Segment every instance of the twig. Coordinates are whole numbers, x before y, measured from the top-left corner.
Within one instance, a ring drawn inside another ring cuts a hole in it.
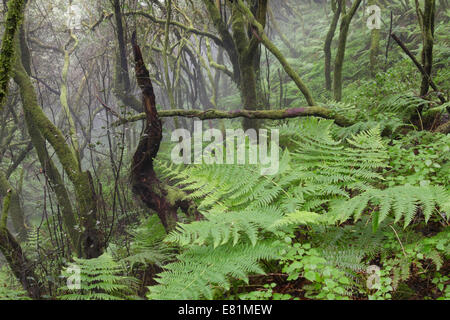
[[[399,243],[400,243],[404,256],[407,257],[407,255],[403,245],[398,235],[398,234],[395,229],[392,225],[388,225],[391,227],[395,234]]]
[[[120,119],[120,121],[123,121],[127,119],[122,118],[119,114],[104,103],[98,95],[96,97],[99,102],[103,107],[105,109],[109,112],[114,116]]]

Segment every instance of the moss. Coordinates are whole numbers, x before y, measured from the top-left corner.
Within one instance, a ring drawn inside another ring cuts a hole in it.
[[[73,183],[77,178],[77,172],[79,167],[77,158],[66,142],[63,134],[47,117],[38,103],[35,91],[32,83],[19,57],[16,61],[14,79],[20,88],[23,105],[24,110],[41,133],[45,138],[51,144],[55,151],[69,178]],[[16,49],[19,56],[20,50],[19,43],[16,39]]]
[[[252,25],[256,28],[259,35],[261,41],[268,50],[276,57],[283,67],[285,71],[291,78],[295,83],[304,96],[310,106],[315,106],[316,104],[309,89],[308,88],[297,73],[291,66],[287,60],[278,48],[278,47],[271,42],[267,36],[264,31],[264,27],[256,20],[252,13],[245,5],[242,0],[238,0],[237,3],[240,9],[245,15]],[[361,0],[358,1],[361,2]]]
[[[27,43],[26,34],[24,26],[24,23],[22,23],[19,34],[21,46],[27,49],[22,50],[21,54],[22,62],[28,74],[31,74],[31,54],[26,44]]]
[[[326,89],[330,92],[332,88],[331,65],[331,56],[332,54],[331,49],[331,45],[335,34],[342,9],[342,0],[338,0],[337,7],[336,6],[336,1],[332,1],[333,10],[334,14],[333,17],[332,22],[328,31],[324,46],[325,60],[325,69]]]
[[[340,32],[339,36],[338,45],[335,62],[334,81],[334,98],[337,102],[342,100],[342,82],[343,74],[342,76],[346,47],[347,39],[349,31],[350,24],[354,16],[362,1],[363,0],[355,0],[352,5],[350,11],[346,14],[346,6],[344,1],[342,9],[343,15],[340,28]]]
[[[10,268],[17,279],[21,283],[23,288],[31,298],[39,299],[44,290],[40,285],[39,277],[34,271],[35,267],[28,259],[17,241],[7,228],[0,228],[0,252],[2,252]]]
[[[242,110],[227,111],[215,110],[199,111],[201,110],[167,110],[158,112],[159,117],[169,117],[178,116],[192,118],[197,118],[201,120],[220,119],[233,119],[243,117],[253,119],[267,119],[276,120],[300,117],[313,116],[335,120],[336,124],[343,127],[351,126],[355,123],[343,115],[338,114],[324,107],[313,106],[311,107],[298,108],[279,110],[260,110],[256,111]],[[121,120],[113,124],[116,126],[130,122],[134,122],[147,119],[145,114],[140,114],[129,118]]]
[[[10,77],[14,56],[14,52],[15,48],[14,44],[14,40],[22,20],[25,7],[25,0],[10,0],[8,3],[8,11],[6,16],[5,31],[2,42],[0,58],[0,111],[1,111],[5,100],[7,96]]]
[[[223,45],[229,56],[233,67],[233,79],[237,85],[240,85],[241,80],[240,79],[239,56],[233,38],[230,33],[227,25],[222,19],[221,13],[218,8],[213,1],[209,0],[202,0],[208,12],[209,16],[222,39]]]
[[[260,108],[257,96],[257,76],[254,64],[254,59],[256,51],[253,48],[247,35],[244,19],[244,16],[239,9],[239,5],[237,3],[233,3],[232,12],[232,24],[233,38],[236,45],[239,56],[240,74],[241,83],[240,88],[243,107],[246,110],[256,110]],[[243,126],[245,130],[253,128],[254,129],[258,129],[258,122],[252,119],[244,119]]]
[[[167,185],[163,187],[166,189],[167,193],[166,198],[169,203],[173,206],[175,206],[177,202],[184,200],[187,194],[178,188],[172,187]]]
[[[233,38],[238,52],[241,60],[246,53],[249,44],[249,40],[245,31],[244,17],[237,7],[237,4],[233,4],[232,17],[232,24]],[[242,64],[240,66],[242,69]]]
[[[31,118],[27,112],[25,112],[25,124],[26,122],[28,132],[41,164],[56,195],[57,200],[60,207],[65,227],[70,239],[70,243],[74,251],[80,256],[79,240],[80,236],[75,227],[78,223],[74,213],[67,189],[61,176],[53,161],[50,157],[46,148],[46,143],[42,135],[32,121]]]
[[[59,194],[58,199],[66,206],[68,215],[64,217],[64,221],[71,237],[71,242],[81,257],[88,258],[94,258],[102,254],[101,242],[96,226],[96,200],[91,175],[87,172],[82,172],[76,155],[66,142],[62,133],[47,117],[38,103],[32,82],[25,70],[20,58],[20,50],[18,38],[16,44],[17,55],[14,78],[19,87],[26,120],[29,131],[36,148],[40,148],[41,155],[40,160],[45,168],[51,169],[55,185],[59,187]],[[44,162],[49,159],[45,149],[45,139],[51,144],[65,172],[74,186],[76,198],[79,205],[79,222],[86,231],[82,236],[75,231],[76,218],[71,213],[67,192],[64,187],[63,182],[54,166],[49,166]]]
[[[7,222],[9,211],[12,193],[10,189],[9,192],[8,190],[5,199],[4,197],[3,205],[2,214],[0,222],[0,228],[2,231],[6,229],[7,227]]]
[[[435,0],[425,0],[423,13],[422,18],[422,36],[423,40],[422,57],[422,62],[425,71],[428,75],[432,74],[433,57],[434,41],[434,32],[435,10]],[[421,90],[420,96],[426,96],[429,90],[430,86],[429,80],[427,76],[423,75],[422,79]]]

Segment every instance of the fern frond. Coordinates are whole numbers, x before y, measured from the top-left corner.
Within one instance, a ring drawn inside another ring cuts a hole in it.
[[[411,224],[419,209],[421,209],[425,217],[425,221],[428,222],[436,208],[440,208],[442,212],[448,212],[450,195],[448,191],[439,186],[418,187],[404,185],[406,186],[397,186],[383,190],[371,189],[351,199],[338,202],[331,210],[331,214],[336,217],[336,221],[345,221],[352,217],[358,220],[370,203],[374,207],[379,207],[379,212],[378,221],[376,227],[391,213],[394,215],[396,224],[403,218],[405,228]]]
[[[231,240],[235,246],[242,235],[246,235],[254,247],[258,239],[260,231],[269,231],[271,226],[283,216],[280,210],[274,207],[269,207],[264,209],[254,210],[248,210],[236,212],[229,212],[222,214],[212,211],[205,214],[205,220],[186,224],[179,224],[176,229],[169,234],[165,241],[169,243],[176,243],[183,246],[192,245],[204,245],[212,244],[214,248],[226,244]]]
[[[133,288],[137,286],[137,280],[126,276],[122,275],[124,271],[122,266],[114,260],[107,252],[101,256],[95,259],[84,259],[74,258],[74,263],[71,267],[76,266],[80,272],[80,288],[74,291],[65,286],[59,290],[63,293],[59,298],[63,300],[116,300],[125,299],[127,294],[131,292]],[[69,277],[74,276],[66,268],[63,272],[63,277]]]
[[[214,288],[223,288],[227,291],[230,287],[230,277],[248,282],[248,275],[253,273],[260,274],[265,274],[258,262],[261,260],[270,260],[279,258],[278,252],[280,248],[270,243],[259,242],[256,246],[241,244],[234,246],[230,244],[225,245],[214,248],[212,245],[208,246],[197,246],[193,247],[178,257],[178,262],[167,265],[164,272],[160,274],[157,280],[160,285],[149,287],[149,291],[148,298],[159,300],[195,300],[203,298],[214,299]]]

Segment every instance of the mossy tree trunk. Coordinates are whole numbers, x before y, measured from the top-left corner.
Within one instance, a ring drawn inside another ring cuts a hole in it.
[[[73,209],[65,183],[54,162],[51,158],[47,148],[45,139],[42,135],[38,128],[34,123],[30,113],[25,110],[24,114],[25,122],[32,144],[36,152],[44,173],[56,195],[57,201],[60,207],[64,223],[65,229],[69,237],[71,248],[78,256],[83,256],[80,241],[81,234],[76,227],[79,223]],[[34,93],[26,94],[29,90],[35,90],[31,87],[26,87],[26,76],[30,76],[31,65],[29,49],[25,41],[20,41],[20,53],[21,60],[15,62],[16,72],[14,74],[14,79],[19,86],[22,102],[27,105],[37,105],[37,99]],[[17,71],[22,69],[21,75]],[[20,32],[23,34],[23,25]]]
[[[342,14],[343,14],[340,27],[340,31],[338,43],[338,47],[336,55],[334,73],[334,98],[337,102],[342,100],[342,90],[343,72],[343,68],[345,56],[346,46],[349,30],[350,24],[354,16],[362,1],[363,0],[355,0],[352,5],[349,11],[347,12],[345,1],[342,6]]]
[[[332,73],[331,61],[332,53],[331,48],[332,42],[334,38],[338,23],[341,13],[343,0],[332,0],[331,3],[334,14],[332,20],[329,30],[327,34],[324,46],[325,60],[325,75],[326,89],[330,92],[332,89],[332,78],[331,71]]]
[[[64,112],[65,118],[68,124],[69,132],[71,143],[70,145],[79,163],[80,163],[81,159],[80,154],[80,150],[77,135],[77,130],[70,106],[69,107],[68,90],[69,90],[68,83],[68,77],[71,59],[71,56],[75,51],[78,46],[78,39],[74,34],[72,29],[69,29],[69,38],[63,49],[64,53],[64,62],[61,76],[60,99],[61,106]],[[25,47],[27,43],[21,43],[21,47]],[[70,48],[72,42],[75,44]],[[24,50],[21,52],[25,52],[29,50]],[[27,71],[27,68],[24,69]]]
[[[420,8],[418,0],[416,0],[416,8],[420,25],[421,26],[423,43],[422,54],[422,63],[425,71],[430,78],[432,77],[433,56],[434,40],[435,18],[435,6],[436,8],[435,0],[425,0],[423,12]],[[424,75],[422,78],[421,89],[421,96],[427,96],[430,86],[430,82],[427,76]]]
[[[8,191],[4,198],[1,218],[0,223],[0,250],[5,257],[13,273],[19,281],[24,289],[32,299],[40,299],[42,291],[39,280],[34,271],[34,268],[31,262],[24,253],[19,243],[7,228],[8,215],[13,195],[12,190],[8,190]]]
[[[258,110],[257,87],[257,77],[254,62],[253,54],[257,54],[255,45],[254,43],[250,49],[250,40],[248,37],[243,15],[238,9],[236,4],[233,4],[232,13],[232,25],[233,37],[239,57],[240,75],[241,82],[240,89],[243,106],[245,110]],[[243,122],[244,129],[257,128],[257,121],[246,119]]]
[[[205,111],[199,110],[183,110],[185,109],[158,111],[159,118],[169,118],[177,116],[179,117],[194,118],[202,120],[225,119],[232,119],[241,118],[278,120],[301,117],[317,117],[334,120],[337,125],[344,127],[351,126],[355,124],[354,120],[346,118],[345,114],[340,114],[329,108],[315,106],[311,107],[305,107],[276,110],[260,110],[256,111],[240,110],[227,111],[217,110],[209,110]],[[113,126],[119,126],[127,123],[134,122],[146,119],[146,114],[143,113],[132,117],[123,119],[113,123]]]
[[[79,214],[77,219],[70,215],[64,220],[67,228],[73,236],[71,243],[77,246],[79,255],[84,258],[96,258],[102,254],[104,244],[102,240],[101,234],[97,227],[97,210],[96,195],[91,175],[89,172],[83,172],[76,153],[73,148],[69,146],[61,131],[49,120],[38,103],[35,91],[29,75],[27,74],[20,57],[21,50],[19,42],[17,38],[16,45],[17,57],[15,67],[15,73],[14,78],[20,89],[21,98],[29,133],[33,140],[36,150],[41,149],[38,153],[44,168],[48,168],[51,175],[58,180],[57,170],[49,164],[45,150],[45,141],[49,142],[53,148],[63,168],[74,187],[75,195],[79,208],[78,207]],[[68,204],[63,202],[67,200],[61,187],[61,205],[68,208]],[[72,229],[77,229],[75,223],[77,221],[82,234],[78,234]],[[62,179],[58,182],[62,183]]]
[[[238,0],[237,3],[239,9],[242,13],[249,21],[253,28],[252,32],[256,36],[252,39],[257,42],[261,42],[277,59],[283,67],[285,71],[291,78],[302,93],[306,100],[309,106],[315,106],[316,104],[309,89],[302,80],[298,74],[292,67],[284,56],[278,48],[270,40],[264,31],[264,27],[253,14],[243,2],[242,0]]]
[[[203,2],[206,7],[209,16],[215,28],[219,34],[221,38],[223,47],[227,53],[230,59],[233,69],[233,78],[234,82],[238,85],[241,83],[240,76],[241,75],[240,70],[239,55],[232,35],[229,31],[226,20],[224,21],[219,7],[220,3],[219,4],[213,1],[209,0],[203,0]]]
[[[14,40],[19,29],[22,20],[26,2],[26,0],[11,0],[7,2],[8,10],[6,14],[5,30],[1,44],[0,65],[0,111],[1,111],[5,100],[8,94],[9,81],[15,55],[15,51]]]
[[[228,2],[231,7],[231,20],[232,24],[231,33],[229,31],[226,22],[224,21],[217,3],[209,0],[203,0],[212,21],[214,25],[221,37],[223,45],[229,56],[233,67],[233,78],[240,89],[243,106],[247,110],[257,110],[262,108],[262,99],[258,99],[258,74],[260,62],[260,43],[251,25],[247,24],[237,2]],[[252,10],[257,20],[264,28],[266,24],[266,19],[268,7],[268,0],[251,1],[252,6]],[[246,129],[258,127],[258,121],[250,119],[244,119],[243,126]]]
[[[203,0],[212,21],[221,37],[224,48],[229,55],[233,66],[233,73],[234,79],[240,88],[243,106],[245,110],[253,111],[263,109],[262,93],[258,95],[258,76],[260,65],[260,47],[261,43],[275,56],[303,94],[309,105],[314,106],[315,102],[309,90],[281,52],[269,39],[264,31],[266,23],[268,8],[268,0],[247,1],[248,5],[241,0],[232,1],[226,2],[231,8],[231,32],[228,30],[226,22],[222,18],[218,5],[214,2],[209,0]],[[244,129],[257,128],[257,120],[245,118],[244,121]]]
[[[25,255],[19,243],[7,228],[7,222],[11,205],[14,210],[21,210],[18,196],[12,188],[8,188],[9,184],[6,177],[2,176],[0,182],[2,189],[7,188],[6,192],[2,192],[4,197],[1,219],[0,220],[0,250],[5,257],[13,273],[22,285],[31,298],[38,299],[41,297],[41,290],[38,279],[35,273],[32,265]],[[8,10],[5,25],[5,31],[2,43],[2,48],[0,56],[0,110],[7,95],[10,78],[10,74],[17,54],[16,51],[15,39],[18,39],[18,33],[23,17],[26,1],[14,0],[8,1]]]
[[[169,101],[170,107],[172,109],[176,109],[176,105],[174,93],[175,89],[175,84],[172,84],[171,75],[170,77],[169,59],[170,29],[170,25],[172,17],[172,0],[165,0],[166,4],[166,22],[164,30],[164,37],[163,50],[162,54],[164,67],[164,81]],[[178,118],[174,118],[174,124],[176,129],[180,128]]]
[[[45,140],[38,128],[34,123],[30,113],[25,110],[24,114],[25,122],[32,144],[36,152],[44,173],[48,179],[51,186],[55,193],[58,203],[60,207],[66,231],[69,236],[72,249],[77,255],[81,256],[80,240],[80,233],[75,228],[78,223],[70,200],[69,195],[63,180],[54,162],[51,158],[48,151]],[[16,61],[16,70],[14,75],[14,79],[19,85],[22,103],[28,105],[37,105],[37,100],[34,93],[27,94],[27,90],[32,90],[34,89],[26,86],[26,76],[29,76],[26,70],[31,70],[30,60],[25,58],[29,56],[28,49],[25,42],[20,42],[21,61]],[[22,68],[22,73],[20,74],[16,71]]]

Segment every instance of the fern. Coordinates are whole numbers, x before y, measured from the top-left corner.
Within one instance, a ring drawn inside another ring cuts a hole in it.
[[[405,228],[410,225],[420,208],[427,223],[434,212],[436,207],[440,207],[443,212],[449,212],[450,208],[450,193],[442,187],[438,186],[418,187],[406,186],[397,186],[383,190],[371,189],[353,198],[346,201],[341,201],[335,204],[331,212],[331,217],[337,221],[345,221],[352,217],[358,220],[366,209],[371,205],[378,208],[376,215],[373,221],[375,230],[379,224],[387,218],[389,214],[394,215],[396,224],[403,218]]]
[[[430,103],[430,101],[410,94],[406,94],[402,94],[392,95],[382,100],[378,108],[378,112],[386,112],[384,111],[393,112],[404,116],[408,116],[415,112],[419,107],[424,106],[428,106]]]
[[[247,279],[249,272],[264,273],[258,266],[259,259],[270,259],[276,257],[280,235],[289,228],[307,224],[318,228],[353,218],[360,219],[365,212],[373,212],[374,227],[378,227],[392,213],[397,223],[403,218],[407,227],[420,207],[428,222],[436,206],[442,209],[448,206],[448,194],[441,188],[416,189],[407,186],[381,190],[384,179],[380,172],[387,167],[387,152],[381,137],[380,127],[376,126],[343,140],[336,139],[333,135],[333,122],[310,118],[288,123],[281,130],[280,135],[285,146],[278,174],[269,177],[260,175],[260,167],[256,165],[203,165],[181,166],[168,165],[164,162],[159,163],[162,175],[187,193],[186,197],[197,202],[205,220],[191,223],[181,223],[165,239],[166,243],[179,246],[181,252],[173,263],[164,266],[165,271],[159,275],[159,285],[151,287],[149,297],[159,299],[189,299],[212,298],[216,290],[228,290],[230,278]],[[362,268],[366,260],[378,251],[373,247],[366,253],[364,247],[348,249],[336,244],[326,242],[328,246],[322,248],[324,254],[332,253],[330,263],[351,273]],[[266,248],[265,255],[259,255],[261,246]],[[371,239],[365,230],[361,239]],[[378,236],[371,243],[380,244]]]
[[[290,159],[288,151],[286,152],[281,160],[278,176],[260,176],[261,168],[259,165],[196,165],[187,167],[181,166],[168,166],[162,162],[158,164],[162,167],[161,171],[164,177],[173,181],[180,181],[177,185],[188,194],[187,198],[198,201],[200,210],[229,211],[243,209],[248,207],[250,202],[252,207],[259,208],[266,207],[275,201],[292,182],[296,178],[288,174],[291,169],[289,165]]]
[[[291,214],[286,215],[285,217],[275,222],[271,227],[276,229],[291,225],[300,226],[298,225],[317,224],[322,223],[324,220],[324,216],[316,214],[311,212],[298,211]]]
[[[2,267],[0,270],[0,300],[31,300],[27,295],[27,294],[21,287],[17,280],[8,267]]]
[[[213,211],[205,214],[205,220],[188,224],[179,224],[176,230],[171,232],[165,241],[168,242],[176,243],[182,246],[186,246],[192,244],[199,245],[212,244],[214,248],[221,245],[225,245],[232,241],[234,246],[238,243],[242,235],[246,235],[254,247],[258,241],[260,230],[267,231],[272,231],[271,227],[282,218],[282,214],[279,209],[273,207],[269,207],[258,210],[248,210],[237,212],[229,212],[225,214],[219,214]]]
[[[259,260],[269,260],[279,258],[278,253],[280,248],[276,246],[271,242],[267,243],[261,242],[253,246],[246,244],[239,244],[235,246],[228,244],[215,248],[211,245],[207,246],[197,246],[193,247],[178,257],[178,262],[167,265],[164,272],[155,280],[160,284],[149,288],[148,298],[160,300],[164,299],[171,300],[193,300],[202,298],[213,299],[214,295],[214,289],[218,289],[222,288],[226,290],[230,289],[230,282],[229,277],[242,280],[248,283],[248,273],[265,273],[259,264]]]
[[[292,154],[293,164],[299,173],[300,186],[299,191],[305,200],[304,210],[313,211],[335,199],[349,198],[352,190],[365,190],[372,184],[380,182],[384,178],[376,171],[386,166],[387,153],[380,137],[380,132],[378,128],[374,128],[366,132],[361,133],[347,140],[346,144],[333,138],[330,129],[332,122],[314,119],[301,123],[299,132],[294,141],[296,148]]]
[[[132,269],[137,265],[141,265],[145,266],[153,264],[161,266],[172,258],[173,256],[172,250],[163,243],[161,242],[166,234],[164,229],[157,216],[152,216],[139,227],[130,232],[134,239],[130,249],[131,254],[127,256],[122,261],[128,264]],[[121,251],[119,247],[118,246],[117,251]],[[125,256],[128,253],[124,252]]]
[[[130,292],[130,288],[136,287],[136,280],[130,277],[122,276],[123,270],[122,266],[113,260],[109,254],[106,253],[95,259],[80,259],[74,258],[74,266],[78,267],[80,271],[80,289],[75,293],[70,293],[69,287],[64,287],[60,289],[64,294],[58,297],[63,300],[112,300],[125,299]],[[62,274],[66,278],[73,276],[66,267]]]

